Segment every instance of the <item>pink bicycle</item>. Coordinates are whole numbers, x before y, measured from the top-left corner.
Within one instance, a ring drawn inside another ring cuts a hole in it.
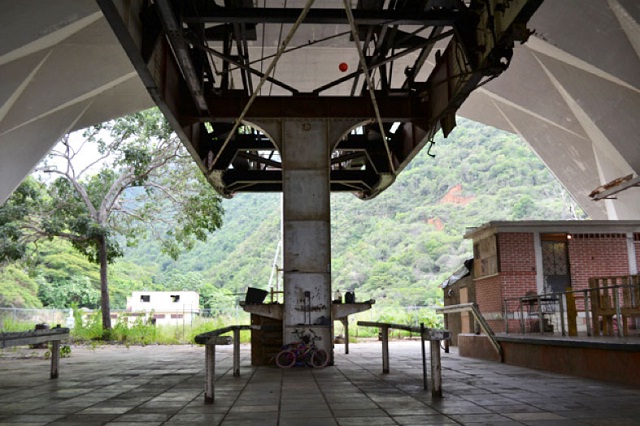
[[[304,334],[297,330],[293,332],[301,341],[283,346],[283,349],[276,355],[275,359],[276,365],[281,368],[290,368],[296,365],[306,365],[315,368],[323,368],[328,364],[329,360],[328,354],[325,350],[316,347],[315,342],[321,339],[313,330],[309,329],[309,334]]]

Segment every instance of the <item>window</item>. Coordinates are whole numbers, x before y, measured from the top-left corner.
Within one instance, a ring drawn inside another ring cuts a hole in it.
[[[498,262],[496,238],[495,234],[478,241],[474,241],[473,251],[474,249],[474,277],[479,278],[496,274],[499,272],[498,267]]]
[[[150,295],[141,295],[140,297],[140,301],[143,302],[147,303],[150,302]]]
[[[178,303],[180,299],[180,295],[173,295],[169,296],[171,297],[173,303]]]

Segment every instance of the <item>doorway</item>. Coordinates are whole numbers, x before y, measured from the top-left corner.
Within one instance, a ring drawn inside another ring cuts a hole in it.
[[[544,281],[543,293],[554,293],[566,291],[567,287],[571,287],[570,270],[569,265],[568,246],[567,242],[569,237],[567,234],[544,234],[541,236],[542,244],[542,261]]]

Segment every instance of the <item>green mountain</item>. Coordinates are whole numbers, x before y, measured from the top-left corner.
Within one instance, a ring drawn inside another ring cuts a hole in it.
[[[375,199],[364,202],[350,194],[332,194],[332,276],[334,289],[356,292],[358,300],[373,298],[383,306],[429,306],[442,297],[438,285],[472,255],[471,243],[463,238],[466,229],[492,220],[563,219],[584,218],[572,199],[539,159],[519,137],[467,120],[460,120],[460,124],[449,137],[436,139],[431,158],[424,149],[406,168],[391,187]],[[243,294],[247,287],[266,288],[272,275],[272,266],[280,238],[281,194],[239,194],[223,203],[225,211],[223,227],[175,261],[161,254],[159,245],[150,238],[127,250],[125,256],[111,267],[110,278],[113,308],[124,308],[125,298],[132,290],[198,290],[205,306],[220,310],[234,307],[232,293]],[[65,275],[74,274],[73,285],[82,282],[78,275],[93,285],[96,273],[83,273],[77,258],[71,256],[63,244],[59,258],[69,258],[69,265],[45,262],[39,271],[31,271],[46,304],[55,294],[48,283],[64,281]],[[24,278],[20,289],[5,291],[18,294],[24,305],[38,305],[24,293],[34,288],[33,282]],[[10,285],[1,279],[16,274],[0,273],[0,289]],[[52,247],[48,247],[47,257],[53,259]],[[57,273],[52,272],[52,264],[62,270]]]
[[[332,194],[332,273],[334,289],[355,291],[359,300],[374,299],[404,306],[429,305],[442,296],[436,286],[473,254],[470,242],[463,239],[466,228],[480,225],[491,220],[566,219],[575,217],[575,203],[527,145],[517,136],[463,119],[450,138],[437,139],[430,158],[424,150],[416,157],[387,191],[371,201],[362,201],[350,194]],[[272,264],[280,236],[280,194],[239,194],[224,203],[225,211],[224,226],[207,241],[174,261],[162,256],[151,241],[127,252],[126,259],[139,263],[160,266],[154,282],[170,288],[175,287],[175,278],[196,273],[197,278],[214,287],[241,294],[248,287],[266,288],[272,272]]]

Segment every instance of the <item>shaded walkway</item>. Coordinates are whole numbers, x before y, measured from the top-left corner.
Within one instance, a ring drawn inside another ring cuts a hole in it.
[[[74,347],[71,358],[61,360],[60,379],[48,379],[49,361],[42,359],[7,359],[18,355],[6,350],[0,361],[0,425],[12,424],[153,425],[167,424],[278,425],[369,425],[479,424],[640,425],[640,388],[565,376],[467,358],[459,358],[454,354],[443,354],[443,400],[432,400],[430,393],[423,390],[419,342],[407,341],[390,344],[391,374],[381,375],[380,342],[352,344],[350,355],[344,356],[341,344],[336,347],[337,366],[321,370],[295,369],[284,371],[269,367],[253,368],[249,366],[249,347],[243,347],[241,378],[232,377],[230,347],[217,347],[216,403],[208,406],[203,404],[204,364],[204,348],[195,346],[100,347],[96,349]],[[23,353],[29,355],[35,351],[24,349]]]

